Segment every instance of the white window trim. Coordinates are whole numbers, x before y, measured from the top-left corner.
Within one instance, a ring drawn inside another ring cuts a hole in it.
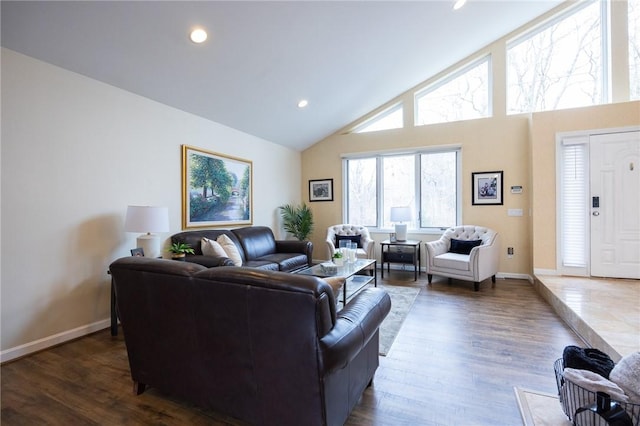
[[[418,107],[417,106],[420,98],[436,90],[469,71],[487,61],[488,73],[488,79],[487,83],[488,87],[488,105],[487,117],[481,117],[484,118],[488,118],[493,116],[493,96],[492,57],[491,53],[487,53],[470,61],[450,72],[441,78],[434,81],[414,92],[414,126],[424,126],[418,123],[419,115]],[[471,119],[466,119],[462,121],[473,120]],[[427,125],[431,124],[423,124]]]
[[[579,1],[576,4],[565,9],[561,12],[519,34],[505,43],[505,63],[506,71],[505,76],[506,94],[506,103],[507,115],[510,116],[521,114],[528,114],[534,112],[542,112],[544,111],[514,112],[508,112],[509,95],[508,91],[509,85],[507,78],[509,62],[508,62],[509,50],[515,46],[547,29],[570,16],[590,6],[598,0]],[[610,31],[609,31],[611,16],[609,5],[610,1],[604,1],[600,3],[601,24],[600,27],[601,33],[602,63],[602,85],[601,90],[602,94],[600,103],[588,106],[603,105],[609,103],[612,98],[612,89],[613,85],[611,79],[612,74],[611,42]],[[547,111],[556,111],[555,110],[545,110]]]
[[[429,147],[421,147],[410,149],[397,149],[341,154],[342,164],[342,223],[346,223],[348,215],[348,175],[347,160],[351,160],[387,156],[404,155],[432,154],[442,152],[457,151],[456,162],[456,167],[458,178],[456,184],[456,225],[462,224],[462,146],[458,144],[454,145],[444,145]],[[407,232],[420,235],[440,235],[446,228],[425,227],[423,228],[410,228]],[[389,233],[395,230],[392,228],[384,228],[377,226],[373,227],[368,227],[369,231],[375,233]],[[379,219],[378,214],[382,209],[381,205],[382,201],[381,197],[378,197],[376,209],[376,223],[379,223]],[[416,176],[416,199],[420,200],[420,176]],[[381,170],[376,170],[377,189],[381,187],[382,181]],[[379,162],[376,167],[380,167]],[[420,214],[419,210],[416,214]]]
[[[389,130],[400,128],[403,128],[403,126],[394,128],[375,130],[367,131],[365,132],[362,130],[375,122],[384,118],[404,108],[403,102],[399,102],[392,105],[360,123],[352,128],[348,133],[366,133],[378,131]],[[404,124],[404,118],[403,121]]]
[[[598,129],[569,132],[565,132],[556,134],[556,273],[563,275],[582,276],[590,276],[590,243],[591,239],[590,230],[590,218],[591,210],[588,204],[589,200],[585,200],[585,213],[587,221],[585,226],[586,244],[586,266],[582,268],[563,267],[562,263],[562,252],[563,244],[562,237],[561,198],[561,176],[562,170],[561,166],[562,150],[563,140],[567,143],[585,143],[587,146],[587,161],[585,172],[588,185],[590,177],[589,164],[589,143],[590,137],[598,135],[607,134],[640,131],[640,126],[629,126],[625,127]],[[590,195],[590,188],[587,186],[587,191]]]

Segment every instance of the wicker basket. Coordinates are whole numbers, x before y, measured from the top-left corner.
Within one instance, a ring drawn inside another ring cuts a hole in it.
[[[592,426],[627,425],[640,426],[640,404],[615,402],[621,409],[625,411],[631,422],[623,420],[626,418],[623,414],[621,421],[612,423],[592,410],[580,410],[596,403],[597,399],[597,394],[578,385],[564,378],[563,372],[564,370],[563,359],[561,358],[554,362],[554,368],[560,403],[564,412],[574,425],[581,426]]]

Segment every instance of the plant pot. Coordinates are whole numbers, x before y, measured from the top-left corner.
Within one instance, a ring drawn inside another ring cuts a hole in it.
[[[172,254],[171,258],[173,259],[171,260],[181,261],[185,261],[185,256],[187,256],[183,253],[179,253],[181,254]]]
[[[333,263],[337,266],[343,266],[343,258],[333,258]]]

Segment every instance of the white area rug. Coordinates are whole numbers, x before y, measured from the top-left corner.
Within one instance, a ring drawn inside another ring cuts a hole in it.
[[[389,285],[378,285],[382,288],[387,291],[391,299],[391,311],[380,326],[380,333],[379,354],[383,356],[387,355],[398,333],[420,290],[419,288],[413,287],[408,287]]]
[[[559,402],[557,395],[545,393],[518,387],[514,388],[517,403],[523,420],[523,426],[571,426],[572,424],[564,413]]]

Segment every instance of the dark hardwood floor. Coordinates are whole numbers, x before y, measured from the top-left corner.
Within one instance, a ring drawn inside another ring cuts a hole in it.
[[[455,281],[450,285],[442,278],[427,286],[425,274],[415,283],[411,272],[393,271],[384,281],[388,284],[418,286],[421,290],[387,357],[381,357],[373,386],[368,389],[348,420],[346,425],[517,425],[522,424],[512,387],[519,386],[550,393],[556,392],[552,362],[560,356],[565,345],[585,345],[562,321],[526,280],[498,280],[494,289],[489,279],[481,284],[480,292],[474,292],[471,283]],[[152,389],[137,397],[133,394],[123,336],[111,337],[108,329],[1,366],[1,425],[31,425],[35,424],[68,425],[240,425],[238,421],[172,398]]]

